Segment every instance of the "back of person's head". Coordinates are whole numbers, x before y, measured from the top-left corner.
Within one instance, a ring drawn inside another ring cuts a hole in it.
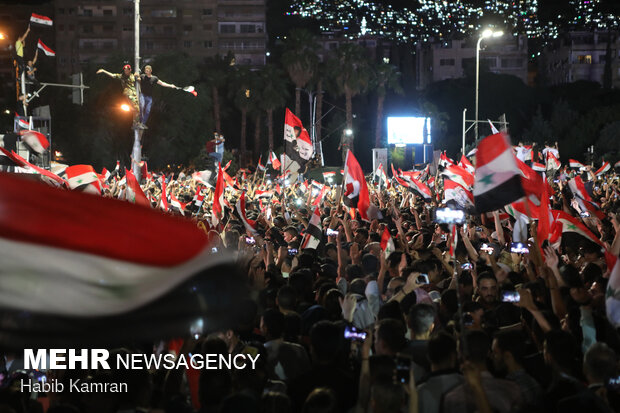
[[[401,257],[403,253],[400,251],[394,251],[387,257],[388,265],[391,268],[397,268],[399,265],[401,261]]]
[[[358,294],[364,296],[365,296],[366,283],[363,279],[359,278],[358,278],[354,280],[353,280],[350,285],[350,292],[354,294]]]
[[[379,269],[379,261],[375,255],[369,253],[365,253],[362,258],[362,267],[364,274],[369,275],[376,273]]]
[[[579,288],[583,287],[583,282],[577,269],[571,265],[565,265],[560,268],[560,272],[562,280],[563,280],[567,287],[572,288]]]
[[[204,369],[200,371],[199,386],[199,397],[200,403],[203,408],[216,408],[222,401],[232,390],[232,378],[229,370],[223,369]]]
[[[338,413],[339,411],[337,398],[333,390],[329,388],[315,388],[308,396],[305,401],[302,411],[302,413]]]
[[[340,304],[340,299],[344,298],[344,297],[340,290],[336,288],[332,288],[326,293],[324,301],[324,307],[326,311],[326,315],[328,320],[336,321],[342,318],[342,312]]]
[[[350,281],[352,280],[359,279],[364,277],[364,273],[362,268],[360,265],[354,264],[350,264],[346,266],[345,271],[346,275],[346,279]]]
[[[571,333],[557,329],[549,331],[545,335],[545,340],[544,344],[545,352],[559,367],[569,370],[573,367],[578,350],[578,346],[576,340]]]
[[[313,287],[313,282],[314,282],[312,273],[309,269],[305,268],[298,268],[291,272],[289,276],[289,285],[295,289],[297,298],[300,300],[308,299],[312,293]]]
[[[371,397],[370,401],[373,413],[390,413],[402,411],[402,408],[405,401],[405,394],[403,386],[395,383],[379,383],[373,385],[371,389]]]
[[[281,337],[284,331],[285,323],[285,319],[283,314],[279,310],[275,309],[269,309],[264,312],[262,318],[263,324],[265,328],[267,335],[272,339],[276,339]]]
[[[305,250],[301,253],[297,255],[298,265],[301,268],[311,268],[314,262],[314,257],[310,252]]]
[[[316,323],[312,328],[310,332],[311,349],[314,356],[318,362],[323,363],[330,362],[337,357],[343,340],[343,333],[338,325],[329,321],[324,320]]]
[[[422,336],[430,333],[431,330],[435,321],[436,313],[434,308],[431,304],[420,303],[410,307],[408,315],[408,325],[415,336]]]
[[[381,345],[383,354],[389,353],[391,354],[395,354],[401,351],[406,345],[406,329],[404,324],[398,320],[389,318],[379,321],[376,325],[377,342],[381,341]],[[379,353],[379,349],[377,349],[378,355]]]
[[[284,285],[278,290],[277,297],[277,302],[279,307],[286,310],[294,311],[295,309],[297,296],[296,291],[294,288],[288,285]]]
[[[401,311],[400,305],[397,301],[393,300],[388,302],[381,306],[377,315],[377,319],[378,321],[389,318],[399,320],[404,324],[405,320],[402,312]]]
[[[428,345],[428,357],[432,365],[437,366],[442,369],[453,368],[456,366],[449,364],[454,364],[457,358],[457,344],[455,338],[444,331],[439,333],[430,338]]]
[[[334,265],[327,263],[321,265],[320,270],[320,276],[331,280],[336,280],[336,279],[338,275],[337,269]]]
[[[615,352],[608,346],[604,343],[598,342],[592,345],[585,354],[583,364],[583,371],[589,383],[589,384],[602,383],[607,383],[612,378],[617,376],[618,372],[618,358]]]
[[[582,271],[582,276],[583,280],[586,285],[590,285],[599,279],[603,274],[601,267],[595,263],[588,263]]]
[[[458,310],[458,299],[456,289],[446,289],[441,295],[441,303],[445,308],[445,310],[450,314],[455,314]]]
[[[259,404],[257,400],[253,397],[245,393],[236,393],[229,396],[223,400],[220,408],[218,413],[259,413]]]
[[[298,338],[301,334],[301,317],[298,313],[292,312],[284,315],[284,322],[283,337],[285,341],[294,342],[299,342]]]
[[[261,412],[264,413],[290,413],[292,404],[290,399],[287,395],[283,393],[271,391],[263,394],[261,402],[262,407]]]
[[[526,355],[526,337],[521,331],[509,330],[497,332],[494,337],[496,341],[497,346],[501,352],[507,352],[511,354],[516,363],[523,365],[524,358]]]
[[[487,358],[491,348],[491,341],[489,337],[485,332],[475,330],[466,332],[463,338],[463,343],[460,345],[463,352],[463,358],[468,361],[479,364],[485,364]]]

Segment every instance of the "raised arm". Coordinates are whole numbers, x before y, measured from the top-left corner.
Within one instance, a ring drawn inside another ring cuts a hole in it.
[[[102,68],[101,68],[95,73],[100,74],[102,73],[110,77],[114,78],[115,76],[116,75]]]
[[[178,87],[173,84],[164,82],[160,78],[157,83],[159,85],[163,87],[172,88],[176,89]]]
[[[28,27],[26,31],[23,35],[18,38],[18,41],[23,43],[28,35],[30,31],[30,25],[28,25]]]

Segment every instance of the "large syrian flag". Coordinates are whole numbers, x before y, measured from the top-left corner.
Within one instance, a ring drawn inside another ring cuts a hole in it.
[[[125,172],[126,182],[126,186],[125,199],[135,204],[150,207],[150,203],[146,196],[142,190],[137,180],[132,171],[126,169]]]
[[[501,132],[483,139],[478,145],[478,150],[476,154],[476,161],[475,181],[473,191],[477,213],[482,213],[497,210],[525,195],[521,183],[521,174],[509,141],[506,135]]]
[[[231,327],[241,302],[246,297],[243,279],[227,256],[213,256],[207,237],[193,222],[168,216],[118,200],[91,196],[73,191],[64,191],[9,174],[0,174],[0,262],[0,308],[3,315],[0,321],[0,345],[5,348],[60,348],[117,346],[123,343],[189,336],[192,325],[202,328],[196,334]]]
[[[32,130],[20,130],[19,135],[21,136],[21,140],[33,151],[40,154],[49,148],[50,144],[45,135],[39,132]]]
[[[561,163],[553,153],[552,151],[548,151],[547,153],[546,166],[546,170],[556,170],[560,168],[561,167]]]
[[[305,233],[301,246],[301,249],[311,248],[316,249],[319,245],[322,239],[322,229],[320,213],[320,209],[317,205],[314,210]]]
[[[368,211],[370,204],[369,194],[367,185],[364,174],[359,164],[351,150],[348,150],[346,158],[344,174],[345,176],[343,192],[344,190],[343,198],[345,205],[351,208],[355,208],[359,210],[360,215],[364,220],[368,220]]]
[[[246,215],[246,211],[245,192],[242,192],[237,202],[236,207],[237,212],[242,221],[247,232],[248,232],[253,236],[257,235],[256,227],[257,229],[257,224],[255,221],[248,219]]]
[[[70,189],[101,195],[101,188],[98,176],[94,169],[91,165],[73,165],[65,169],[65,175]]]

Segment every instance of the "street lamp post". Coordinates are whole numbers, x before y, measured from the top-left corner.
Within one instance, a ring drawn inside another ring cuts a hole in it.
[[[476,73],[475,102],[475,142],[479,139],[478,129],[479,103],[479,88],[480,54],[480,48],[482,40],[486,38],[495,37],[493,38],[501,37],[504,33],[501,31],[493,31],[490,29],[486,29],[488,30],[483,31],[479,38],[477,42],[476,49]]]
[[[140,166],[141,158],[141,137],[142,131],[140,130],[134,124],[134,141],[132,151],[132,170],[138,182],[141,180],[141,170]],[[138,71],[140,62],[139,51],[139,42],[140,36],[139,32],[140,18],[139,7],[140,9],[140,0],[134,0],[134,71]],[[136,90],[139,95],[139,84],[136,80],[135,84]]]

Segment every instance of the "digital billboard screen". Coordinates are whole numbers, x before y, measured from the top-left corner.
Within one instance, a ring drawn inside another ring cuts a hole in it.
[[[388,117],[387,122],[388,144],[400,145],[411,144],[431,144],[431,119],[427,117]]]

